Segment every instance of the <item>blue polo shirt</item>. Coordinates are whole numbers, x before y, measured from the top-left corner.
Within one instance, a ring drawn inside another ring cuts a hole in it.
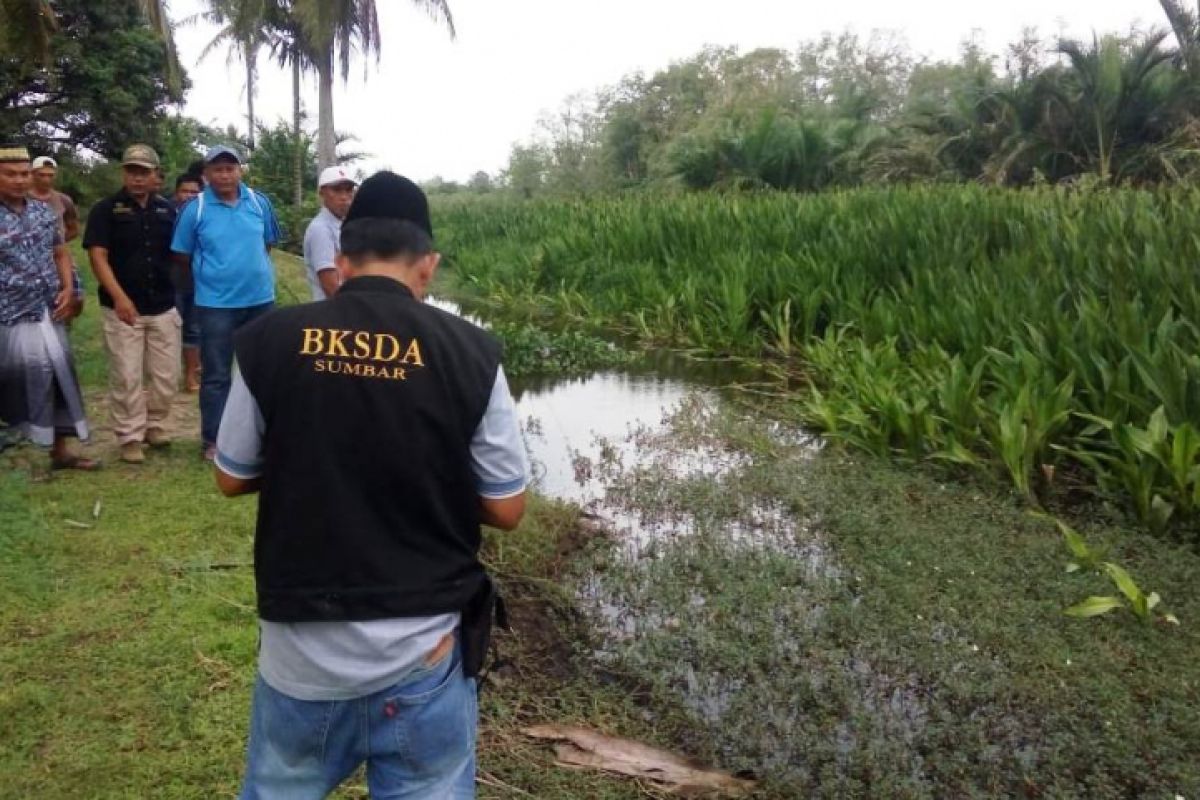
[[[213,308],[246,308],[271,302],[275,299],[274,270],[267,248],[281,240],[280,229],[270,202],[266,196],[239,183],[239,196],[236,203],[221,202],[210,186],[180,210],[171,247],[173,251],[191,256],[196,305]]]

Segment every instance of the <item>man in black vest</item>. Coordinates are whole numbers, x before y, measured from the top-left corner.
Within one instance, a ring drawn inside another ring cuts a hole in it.
[[[338,266],[345,284],[330,301],[281,309],[247,326],[235,339],[237,370],[217,438],[217,484],[226,495],[260,492],[254,563],[262,637],[242,800],[324,798],[364,760],[373,798],[474,798],[477,648],[471,648],[474,610],[491,586],[477,557],[481,523],[510,531],[522,518],[528,469],[512,399],[500,363],[500,345],[484,330],[422,302],[438,263],[425,194],[409,180],[384,171],[364,182],[344,222]]]
[[[156,152],[144,143],[127,147],[122,164],[123,187],[119,192],[98,202],[90,212],[83,242],[98,282],[105,344],[109,354],[109,402],[122,462],[141,464],[145,459],[143,443],[157,448],[170,443],[168,432],[171,405],[178,386],[182,320],[175,307],[175,292],[171,277],[172,263],[170,246],[176,213],[168,201],[156,194],[151,186],[159,160]]]

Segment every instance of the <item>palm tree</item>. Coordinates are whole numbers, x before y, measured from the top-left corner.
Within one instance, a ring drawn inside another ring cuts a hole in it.
[[[48,62],[53,55],[51,38],[58,28],[53,2],[49,0],[0,0],[0,56],[28,59],[43,63]],[[182,71],[175,46],[172,25],[167,13],[165,0],[128,0],[137,5],[149,26],[162,42],[167,55],[167,84],[174,99],[182,100]]]
[[[293,99],[292,139],[293,145],[293,180],[292,185],[293,205],[299,207],[303,201],[303,176],[306,147],[302,131],[303,117],[301,98],[301,79],[304,72],[315,69],[315,59],[312,48],[301,25],[294,15],[290,2],[281,2],[277,0],[268,7],[265,24],[270,52],[280,66],[289,67],[292,73]]]
[[[318,127],[318,151],[320,168],[336,164],[336,136],[333,111],[333,75],[335,63],[339,63],[343,81],[348,80],[351,59],[356,46],[366,56],[374,54],[377,62],[381,51],[381,40],[375,0],[293,0],[293,12],[301,24],[312,49],[319,86]],[[446,0],[412,0],[415,4],[427,11],[434,20],[444,22],[452,38],[456,36],[452,15]]]
[[[1180,60],[1193,75],[1200,71],[1200,21],[1196,12],[1188,10],[1180,0],[1159,0],[1179,45]]]
[[[185,19],[183,23],[188,24],[201,20],[218,27],[218,31],[201,52],[199,59],[204,60],[218,48],[224,46],[229,46],[227,64],[237,56],[243,61],[246,71],[246,89],[249,150],[255,149],[256,124],[255,105],[258,50],[269,43],[268,35],[262,23],[268,12],[268,0],[207,0],[208,9]]]
[[[1140,143],[1156,115],[1168,110],[1145,101],[1161,89],[1156,83],[1160,67],[1171,59],[1171,54],[1159,48],[1167,34],[1159,33],[1147,37],[1126,50],[1116,37],[1095,38],[1089,48],[1078,41],[1066,40],[1060,43],[1059,50],[1067,57],[1070,68],[1063,79],[1066,101],[1075,110],[1077,142],[1102,183],[1113,181],[1116,158],[1119,147]],[[1164,96],[1155,99],[1164,102],[1177,89],[1177,85],[1161,87]]]

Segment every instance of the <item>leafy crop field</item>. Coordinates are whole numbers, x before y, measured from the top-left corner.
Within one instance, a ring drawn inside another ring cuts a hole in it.
[[[1200,491],[1200,296],[1195,276],[1200,250],[1194,222],[1200,212],[1200,192],[1194,190],[1073,192],[1062,190],[999,191],[973,187],[854,190],[810,196],[784,194],[655,196],[572,202],[448,201],[440,207],[444,248],[462,285],[494,303],[545,310],[561,319],[619,328],[647,339],[724,354],[778,358],[808,383],[793,399],[803,419],[831,437],[876,454],[942,462],[1001,474],[1029,500],[1076,502],[1096,497],[1117,503],[1151,529],[1195,537]]]

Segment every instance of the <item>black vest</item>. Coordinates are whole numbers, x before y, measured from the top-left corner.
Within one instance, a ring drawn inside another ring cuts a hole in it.
[[[236,338],[237,362],[265,420],[265,454],[255,546],[255,568],[259,615],[277,622],[361,620],[438,614],[462,610],[485,576],[477,557],[480,540],[479,497],[471,466],[469,445],[487,407],[500,360],[500,345],[491,335],[462,319],[416,300],[406,286],[389,278],[369,276],[350,280],[328,301],[281,309],[245,327]]]

